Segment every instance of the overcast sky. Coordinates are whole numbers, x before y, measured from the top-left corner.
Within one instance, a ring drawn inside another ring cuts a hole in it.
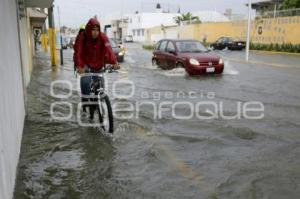
[[[247,14],[247,8],[245,5],[249,0],[55,0],[55,14],[57,17],[57,6],[59,7],[61,20],[61,25],[66,25],[72,27],[78,27],[81,23],[86,23],[88,19],[96,14],[101,22],[101,18],[107,17],[113,15],[121,15],[123,10],[123,14],[134,13],[135,11],[144,12],[151,12],[155,11],[155,7],[157,3],[160,3],[164,11],[170,10],[170,12],[177,12],[179,7],[183,13],[190,11],[215,10],[219,12],[224,13],[225,9],[230,8],[232,9],[234,14]],[[56,19],[56,21],[56,26],[58,23]]]

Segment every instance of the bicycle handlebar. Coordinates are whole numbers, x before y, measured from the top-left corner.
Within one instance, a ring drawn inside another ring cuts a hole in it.
[[[108,71],[108,73],[111,73],[116,72],[118,71],[114,69],[113,66],[113,65],[106,64],[103,68],[104,72]]]
[[[109,74],[110,73],[116,72],[118,71],[114,69],[113,66],[113,65],[108,64],[104,64],[106,65],[99,70],[95,70],[88,66],[87,66],[89,70],[89,72],[100,73],[105,73],[107,70]]]

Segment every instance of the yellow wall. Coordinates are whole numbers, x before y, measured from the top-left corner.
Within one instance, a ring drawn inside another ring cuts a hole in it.
[[[300,42],[300,16],[296,16],[294,17],[281,17],[281,18],[258,20],[255,21],[254,29],[254,33],[252,38],[254,43],[286,43],[299,44]],[[260,28],[262,30],[262,34],[258,34]]]
[[[246,32],[246,25],[245,21],[241,21],[237,22],[232,22],[212,23],[207,23],[194,25],[195,27],[194,36],[193,38],[197,39],[201,41],[202,41],[205,36],[207,38],[207,42],[211,42],[215,41],[221,36],[227,36],[241,38],[245,38]]]
[[[251,29],[251,39],[253,43],[285,43],[300,44],[300,16],[295,16],[293,17],[267,18],[268,19],[258,19],[252,22]],[[244,21],[221,22],[186,25],[179,27],[179,37],[185,39],[189,38],[192,39],[196,39],[202,41],[204,37],[207,37],[207,42],[212,42],[216,41],[218,37],[224,36],[228,36],[236,38],[245,40],[246,34],[247,21],[243,20]],[[168,28],[165,30],[168,31]],[[151,36],[148,37],[151,38]]]

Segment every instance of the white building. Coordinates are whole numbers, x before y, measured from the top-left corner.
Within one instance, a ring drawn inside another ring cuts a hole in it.
[[[102,18],[101,19],[101,28],[103,32],[104,30],[109,38],[113,38],[117,39],[120,33],[119,32],[119,24],[122,18],[122,15],[118,14],[113,14],[106,16]]]
[[[142,42],[146,40],[146,29],[152,28],[158,26],[172,26],[176,25],[175,20],[176,16],[178,16],[181,14],[175,13],[164,12],[160,5],[161,4],[157,4],[156,9],[156,11],[151,13],[139,13],[126,15],[126,22],[127,20],[125,36],[126,35],[131,35],[133,36],[133,40],[136,41]]]
[[[135,42],[136,41],[145,41],[145,35],[146,29],[152,28],[154,27],[163,25],[164,26],[171,26],[176,25],[175,20],[174,18],[180,14],[172,13],[139,13],[137,14],[127,15],[128,20],[127,29],[127,35],[132,35]]]

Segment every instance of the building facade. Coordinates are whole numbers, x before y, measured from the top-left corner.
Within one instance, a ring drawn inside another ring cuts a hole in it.
[[[11,199],[13,197],[17,168],[20,152],[23,130],[26,111],[26,88],[29,83],[32,70],[32,56],[34,52],[34,30],[38,25],[38,21],[42,19],[36,12],[28,7],[34,7],[43,6],[48,7],[53,4],[53,0],[0,0],[0,19],[1,27],[6,27],[0,29],[0,58],[1,62],[0,67],[0,87],[1,92],[0,103],[0,185],[0,199]]]
[[[134,41],[143,42],[146,40],[146,30],[157,26],[174,26],[176,25],[175,21],[175,17],[179,15],[180,14],[174,13],[170,13],[156,12],[154,13],[140,13],[128,15],[126,15],[127,22],[126,26],[126,30],[125,34],[128,35],[132,35]]]

